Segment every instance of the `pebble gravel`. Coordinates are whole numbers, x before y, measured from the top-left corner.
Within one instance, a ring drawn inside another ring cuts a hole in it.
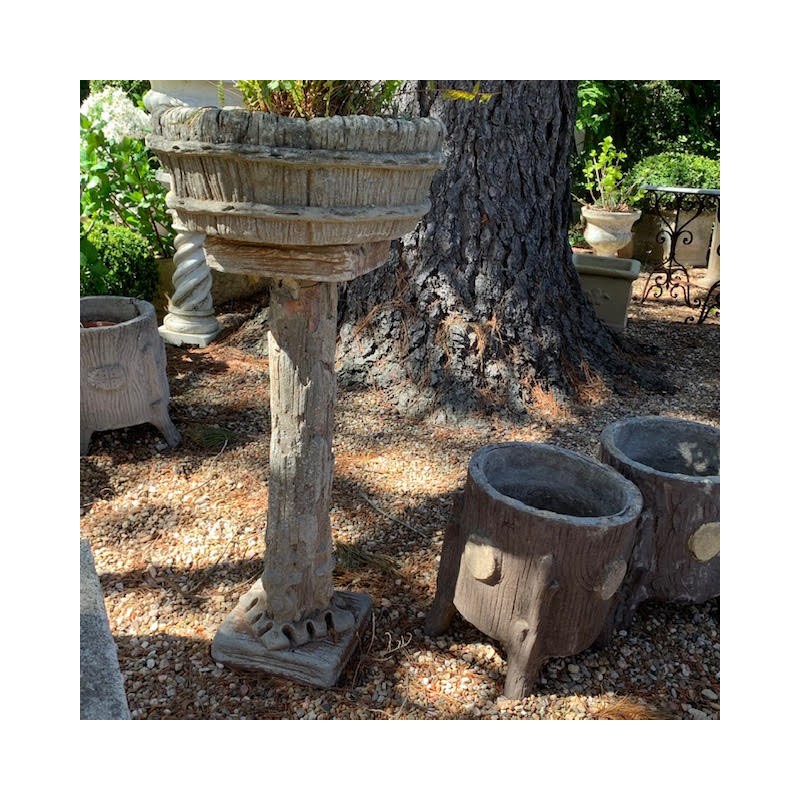
[[[371,620],[337,686],[327,689],[312,688],[267,675],[235,672],[211,660],[210,643],[221,622],[261,572],[269,463],[269,374],[261,333],[250,326],[258,311],[258,298],[217,309],[224,333],[206,349],[167,345],[172,417],[184,439],[178,448],[170,450],[150,425],[96,433],[80,467],[81,536],[89,539],[103,591],[132,719],[662,719],[715,720],[720,718],[720,599],[697,605],[651,604],[640,606],[629,629],[617,631],[606,645],[544,663],[535,693],[518,702],[502,696],[507,662],[502,648],[457,615],[446,636],[426,637],[422,626],[434,595],[443,535],[455,494],[462,488],[469,459],[478,447],[499,440],[542,441],[596,455],[599,432],[609,423],[629,414],[666,414],[719,425],[719,317],[712,316],[702,325],[683,323],[687,310],[665,299],[637,303],[643,280],[636,283],[627,336],[663,360],[665,376],[677,387],[673,394],[636,391],[624,397],[609,394],[578,409],[543,409],[524,423],[495,418],[475,418],[458,425],[405,420],[376,389],[340,389],[337,403],[331,519],[337,555],[335,588],[368,593],[374,602]]]

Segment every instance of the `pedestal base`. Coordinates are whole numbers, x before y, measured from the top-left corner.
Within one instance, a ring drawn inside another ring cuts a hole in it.
[[[219,335],[219,329],[207,334],[184,333],[171,331],[167,329],[162,324],[158,329],[160,335],[163,340],[177,346],[184,344],[191,344],[205,347]]]
[[[334,639],[330,636],[293,649],[283,650],[267,650],[255,636],[246,620],[241,603],[227,616],[212,642],[211,655],[215,661],[235,669],[258,671],[317,687],[334,687],[358,642],[359,635],[366,625],[372,608],[372,602],[368,595],[337,590],[334,594],[342,608],[352,613],[356,621],[354,628]],[[254,588],[261,585],[259,580]]]

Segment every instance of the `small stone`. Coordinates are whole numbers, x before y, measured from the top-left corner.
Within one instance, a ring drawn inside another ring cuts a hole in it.
[[[568,666],[568,670],[572,675],[576,675],[580,674],[580,667],[574,664],[569,664]]]
[[[718,699],[718,695],[712,690],[707,688],[701,691],[701,694],[708,699],[714,701]]]

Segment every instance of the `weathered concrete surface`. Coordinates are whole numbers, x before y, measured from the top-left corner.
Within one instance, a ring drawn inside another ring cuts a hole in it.
[[[681,603],[701,603],[720,595],[720,428],[684,419],[661,416],[644,416],[621,419],[605,427],[600,435],[600,459],[638,486],[644,498],[644,507],[626,577],[618,594],[618,603],[608,622],[606,636],[611,628],[627,628],[638,605],[646,601]]]
[[[94,561],[88,541],[81,538],[80,548],[80,719],[85,720],[102,720],[131,719],[117,656],[117,649],[111,634],[101,587],[95,570]]]
[[[438,636],[448,628],[456,610],[477,629],[501,643],[507,652],[508,664],[504,693],[509,699],[520,699],[534,691],[542,663],[550,657],[566,657],[582,651],[595,641],[613,605],[634,541],[643,498],[636,486],[615,471],[589,457],[555,446],[525,442],[505,442],[482,447],[471,458],[463,497],[456,500],[443,544],[435,600],[425,624],[427,635]]]

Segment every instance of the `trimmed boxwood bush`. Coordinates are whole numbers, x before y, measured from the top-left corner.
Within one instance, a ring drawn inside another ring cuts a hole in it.
[[[142,235],[123,226],[95,222],[90,226],[83,227],[81,233],[80,296],[106,295],[132,297],[152,302],[158,284],[158,267],[147,241]]]
[[[720,189],[720,162],[715,159],[688,153],[667,152],[662,154],[645,157],[630,168],[627,179],[642,184],[657,186],[702,189]],[[660,199],[662,206],[667,207],[674,201],[674,196],[662,195]]]

